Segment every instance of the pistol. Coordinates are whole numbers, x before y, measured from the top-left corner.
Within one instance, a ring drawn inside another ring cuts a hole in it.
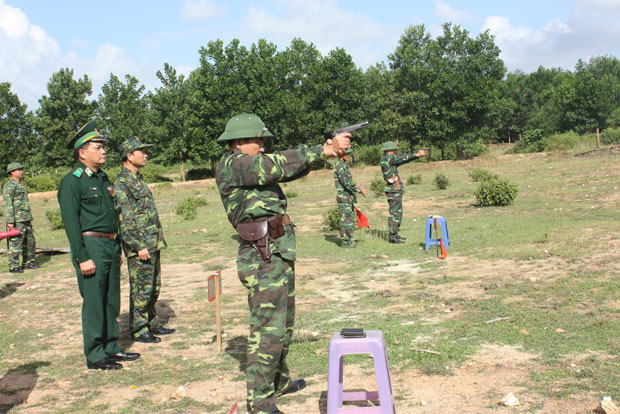
[[[335,136],[341,133],[346,133],[344,132],[352,133],[358,130],[365,128],[369,125],[369,121],[365,121],[360,123],[350,125],[337,129],[332,132],[332,136]]]

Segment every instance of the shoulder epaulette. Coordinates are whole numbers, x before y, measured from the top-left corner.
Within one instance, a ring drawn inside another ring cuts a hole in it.
[[[81,167],[78,167],[71,173],[75,176],[79,178],[81,177],[84,171]]]

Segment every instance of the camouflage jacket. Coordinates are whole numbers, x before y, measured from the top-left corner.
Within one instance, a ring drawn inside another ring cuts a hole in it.
[[[123,248],[126,257],[136,256],[138,251],[147,248],[150,253],[166,248],[167,246],[153,196],[150,190],[140,174],[123,167],[114,182],[114,195],[115,207],[119,220],[120,235]]]
[[[357,203],[357,194],[361,191],[354,183],[348,164],[342,160],[338,160],[334,168],[334,180],[337,191],[337,196],[336,201],[339,203]]]
[[[279,214],[286,213],[287,201],[279,183],[292,181],[308,174],[312,163],[324,158],[322,145],[311,147],[300,145],[294,149],[254,156],[246,154],[239,150],[225,152],[218,165],[216,173],[216,181],[226,213],[231,224],[236,227],[237,223],[253,221],[267,218]],[[271,253],[278,253],[286,259],[295,260],[295,243],[293,226],[287,226],[286,234],[271,243],[270,247]],[[241,240],[240,251],[248,242]]]
[[[26,187],[21,183],[19,183],[11,178],[10,177],[3,189],[3,197],[5,204],[5,215],[7,224],[14,224],[18,222],[27,222],[33,219],[30,209],[28,198],[28,193]]]
[[[383,173],[383,177],[386,182],[385,193],[396,192],[404,193],[404,182],[400,179],[397,167],[412,161],[418,158],[415,154],[408,154],[394,155],[384,154],[380,160],[380,165]]]

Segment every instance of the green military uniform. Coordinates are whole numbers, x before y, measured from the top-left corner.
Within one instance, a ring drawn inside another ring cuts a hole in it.
[[[354,205],[357,201],[357,193],[361,192],[354,182],[348,164],[340,158],[335,165],[334,172],[334,180],[337,191],[337,195],[336,199],[340,215],[340,238],[342,247],[355,247],[353,240],[353,234],[355,222],[355,216]],[[352,149],[348,149],[346,153],[352,153]]]
[[[20,236],[9,238],[9,252],[8,263],[10,271],[20,271],[21,269],[19,258],[21,252],[24,267],[29,268],[35,267],[35,256],[36,244],[32,224],[33,217],[30,208],[28,198],[28,192],[26,188],[22,183],[10,178],[3,187],[3,197],[5,204],[5,215],[7,224],[12,224],[21,234]],[[21,164],[12,161],[7,168],[7,173],[24,168]]]
[[[58,192],[58,200],[66,233],[70,244],[72,262],[76,270],[79,291],[83,299],[82,312],[82,321],[84,348],[87,364],[93,364],[103,359],[117,354],[122,350],[117,343],[119,332],[117,321],[120,308],[120,241],[115,237],[118,231],[118,222],[114,207],[112,188],[106,173],[100,170],[92,171],[83,162],[78,162],[75,168],[62,178]],[[70,141],[70,148],[76,149],[87,140],[103,140],[99,134],[93,135],[95,124],[91,122],[82,128]],[[90,259],[96,264],[96,274],[86,276],[81,273],[79,264]],[[96,233],[98,237],[82,235],[85,231]]]
[[[384,153],[380,160],[383,177],[386,182],[385,192],[389,207],[388,226],[390,241],[392,242],[400,240],[399,231],[402,219],[402,201],[404,190],[404,185],[399,175],[397,167],[412,161],[418,158],[415,154],[390,155],[384,151],[397,150],[396,144],[392,141],[388,141],[383,144],[381,148]]]
[[[250,242],[240,239],[237,260],[237,270],[240,281],[248,290],[248,302],[251,313],[247,355],[247,404],[249,413],[270,413],[276,411],[275,398],[285,392],[291,384],[286,358],[290,345],[293,331],[295,308],[295,279],[294,262],[296,258],[294,224],[288,223],[283,235],[268,242],[271,254],[268,262],[261,259],[259,253]],[[251,156],[239,150],[225,152],[218,165],[216,173],[216,181],[226,213],[231,224],[237,229],[239,223],[255,222],[286,213],[287,201],[279,183],[291,181],[309,174],[311,163],[324,159],[323,146],[309,147],[301,144],[296,149]],[[266,128],[251,131],[243,130],[244,121],[262,123],[256,115],[242,114],[230,120],[218,142],[251,136],[267,137],[272,136]],[[242,127],[235,131],[236,122]]]
[[[130,285],[130,328],[135,339],[149,331],[155,331],[162,326],[157,317],[155,306],[160,293],[161,277],[160,250],[167,247],[153,195],[139,172],[135,173],[124,166],[114,182],[114,197],[116,209],[120,224],[120,234],[123,248],[127,261]],[[136,137],[123,142],[122,149],[123,154],[152,145],[141,143]],[[141,260],[138,255],[139,250],[149,249],[150,260]]]

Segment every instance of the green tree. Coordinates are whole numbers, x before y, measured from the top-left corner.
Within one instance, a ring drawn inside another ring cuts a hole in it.
[[[17,95],[11,92],[11,84],[3,81],[0,85],[0,159],[4,160],[3,167],[10,162],[15,161],[25,163],[28,157],[32,155],[38,148],[35,142],[35,137],[33,133],[32,126],[33,120],[32,113],[27,111],[27,105],[21,103]]]
[[[40,106],[36,111],[37,116],[35,128],[40,137],[41,143],[41,150],[38,156],[38,164],[43,166],[56,167],[73,165],[73,151],[66,148],[67,140],[75,134],[76,130],[94,118],[96,104],[88,99],[92,92],[92,84],[87,75],[76,80],[73,77],[73,69],[64,68],[53,74],[47,85],[48,96],[44,96],[39,99]]]

